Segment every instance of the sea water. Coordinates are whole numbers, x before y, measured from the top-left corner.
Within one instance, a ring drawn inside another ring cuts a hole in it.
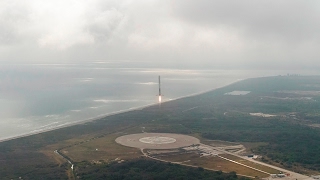
[[[220,87],[245,78],[263,76],[286,74],[286,71],[264,71],[230,70],[211,70],[168,68],[146,67],[134,67],[126,62],[120,62],[101,62],[58,64],[1,64],[0,69],[0,140],[3,140],[24,135],[36,133],[70,125],[90,119],[107,115],[111,113],[119,112],[139,107],[157,103],[158,99],[158,76],[161,75],[161,90],[163,95],[162,100],[166,101]]]

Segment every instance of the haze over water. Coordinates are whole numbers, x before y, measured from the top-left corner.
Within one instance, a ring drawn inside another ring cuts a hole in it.
[[[155,67],[144,68],[136,67],[128,62],[99,62],[76,64],[4,64],[0,66],[0,106],[1,110],[0,119],[0,140],[31,133],[35,133],[82,121],[111,113],[151,104],[157,103],[158,83],[158,75],[161,76],[163,99],[165,101],[205,91],[226,85],[241,79],[252,77],[276,75],[283,75],[293,72],[283,71],[210,70],[201,70],[191,69],[187,70],[164,68],[153,68]]]

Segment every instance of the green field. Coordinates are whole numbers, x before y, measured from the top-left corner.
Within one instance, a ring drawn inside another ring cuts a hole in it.
[[[201,140],[219,140],[252,144],[262,144],[258,146],[252,146],[251,151],[256,154],[262,155],[262,161],[275,164],[302,173],[317,173],[320,169],[320,130],[317,126],[320,122],[320,76],[314,76],[307,77],[301,76],[292,77],[287,76],[247,79],[219,89],[199,95],[164,103],[160,106],[155,106],[102,118],[96,121],[21,138],[0,143],[0,172],[2,179],[7,179],[23,177],[25,179],[40,179],[45,176],[49,179],[67,179],[71,177],[69,164],[53,155],[53,151],[57,149],[69,156],[74,163],[82,163],[85,158],[90,153],[98,160],[108,161],[115,158],[115,153],[112,149],[108,150],[108,146],[113,147],[117,146],[111,142],[110,137],[119,132],[126,133],[132,133],[141,132],[141,128],[145,127],[146,132],[180,133],[199,136]],[[234,91],[251,91],[246,95],[225,95],[225,93]],[[250,113],[260,113],[277,115],[273,117],[250,116]],[[66,151],[76,153],[71,156]],[[98,146],[103,141],[108,143]],[[120,147],[119,152],[125,149]],[[77,173],[82,173],[80,168]],[[138,158],[140,154],[133,156]],[[98,152],[94,149],[102,150]]]

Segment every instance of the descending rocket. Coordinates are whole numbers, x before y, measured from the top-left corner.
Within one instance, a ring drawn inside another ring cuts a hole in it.
[[[159,96],[158,94],[159,98],[159,103],[161,103],[161,87],[160,80],[160,76],[158,77],[159,83]]]

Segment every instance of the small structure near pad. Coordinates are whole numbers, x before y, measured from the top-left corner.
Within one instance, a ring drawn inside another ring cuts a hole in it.
[[[200,143],[199,139],[196,138],[191,136],[179,134],[163,133],[142,133],[138,134],[132,134],[119,137],[115,140],[118,143],[122,145],[132,147],[146,149],[173,149],[198,144]]]

